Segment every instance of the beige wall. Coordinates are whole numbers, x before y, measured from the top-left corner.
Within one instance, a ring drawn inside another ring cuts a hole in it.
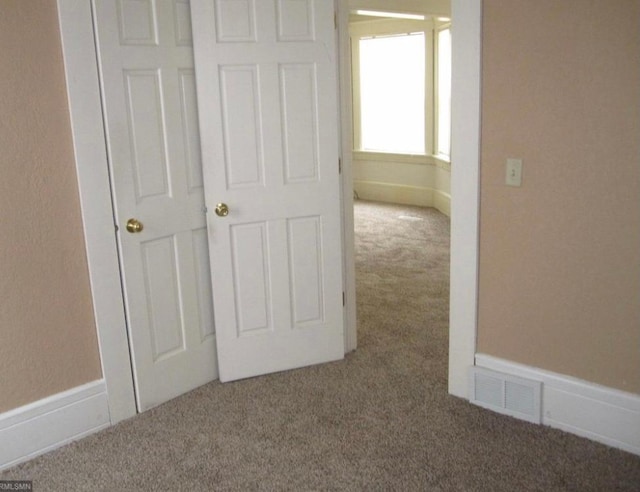
[[[0,5],[0,259],[0,413],[102,377],[93,316],[73,154],[55,1],[3,0]]]
[[[484,0],[480,261],[478,351],[502,358],[640,394],[640,0]],[[523,187],[514,189],[504,185],[506,157],[524,158]]]

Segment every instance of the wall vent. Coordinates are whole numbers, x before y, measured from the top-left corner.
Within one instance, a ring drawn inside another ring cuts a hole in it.
[[[526,421],[539,424],[541,420],[541,392],[542,382],[522,378],[490,370],[472,365],[470,369],[470,402],[479,406]]]

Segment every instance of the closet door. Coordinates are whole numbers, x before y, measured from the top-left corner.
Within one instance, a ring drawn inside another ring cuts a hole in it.
[[[143,411],[217,378],[217,365],[199,133],[190,12],[188,0],[94,0],[93,4],[101,75],[104,114],[123,283],[138,410]]]
[[[222,382],[339,359],[344,355],[341,222],[336,65],[337,59],[333,1],[323,0],[193,0],[192,12],[205,184],[219,364]]]

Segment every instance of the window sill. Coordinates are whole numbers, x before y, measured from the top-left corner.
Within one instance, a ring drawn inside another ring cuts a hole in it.
[[[442,155],[410,154],[406,154],[387,152],[373,151],[353,150],[353,161],[360,161],[394,162],[412,164],[431,165],[436,166],[449,171],[451,166],[450,162],[446,156]]]
[[[451,164],[450,157],[442,154],[441,154],[430,156],[436,166],[448,171],[452,170],[451,169]]]
[[[406,163],[417,164],[429,164],[429,156],[422,154],[407,154],[387,152],[377,151],[373,151],[353,150],[353,159],[361,161],[365,160],[374,161],[389,161]]]

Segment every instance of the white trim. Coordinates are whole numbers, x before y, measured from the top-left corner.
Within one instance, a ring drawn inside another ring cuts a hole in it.
[[[435,189],[433,192],[433,204],[432,206],[445,215],[449,217],[451,216],[451,195],[440,190]]]
[[[136,414],[133,384],[121,286],[108,172],[92,17],[90,1],[57,0],[74,148],[94,312],[99,343],[103,374],[108,394],[111,422],[115,423]]]
[[[493,357],[485,354],[476,354],[476,366],[512,375],[543,382],[542,409],[542,423],[549,426],[603,443],[640,456],[640,396],[575,378]]]
[[[110,425],[107,394],[104,380],[98,380],[43,399],[0,415],[0,470],[10,467],[105,428]]]
[[[425,165],[432,165],[450,171],[450,162],[446,156],[438,155],[410,154],[402,154],[387,152],[354,150],[352,153],[354,161],[368,161],[391,162]]]
[[[451,171],[451,163],[449,158],[450,157],[439,154],[435,155],[429,157],[434,165],[441,168],[446,170]]]
[[[381,182],[358,180],[353,180],[354,187],[360,199],[391,203],[427,207],[434,207],[446,215],[450,215],[450,195],[439,190],[431,188],[389,183]]]
[[[451,243],[449,362],[448,389],[450,394],[468,399],[468,367],[474,364],[476,345],[478,288],[479,187],[481,72],[481,30],[482,0],[452,0],[452,92]]]
[[[355,239],[354,230],[353,199],[352,150],[353,146],[351,80],[350,57],[350,39],[348,34],[349,20],[349,9],[346,2],[336,0],[336,4],[338,19],[338,61],[341,133],[342,189],[343,263],[345,298],[344,320],[345,324],[345,353],[355,350],[357,346],[356,290],[355,269]]]
[[[396,162],[412,164],[427,165],[435,165],[434,162],[433,157],[422,154],[403,154],[387,152],[380,152],[357,150],[353,150],[353,161],[368,161],[391,162]]]
[[[439,36],[441,32],[447,30],[451,33],[451,21],[443,22],[436,20],[433,32],[433,43],[434,63],[433,82],[434,86],[433,93],[434,94],[433,101],[434,112],[433,125],[433,154],[442,156],[448,160],[451,159],[449,155],[441,153],[438,146],[440,130],[439,126],[440,114],[440,90],[439,86],[440,68],[440,40]]]
[[[402,34],[406,33],[425,32],[434,29],[434,23],[432,19],[391,19],[385,18],[383,19],[369,20],[349,23],[349,35],[353,38],[363,38],[375,36],[382,36]]]

